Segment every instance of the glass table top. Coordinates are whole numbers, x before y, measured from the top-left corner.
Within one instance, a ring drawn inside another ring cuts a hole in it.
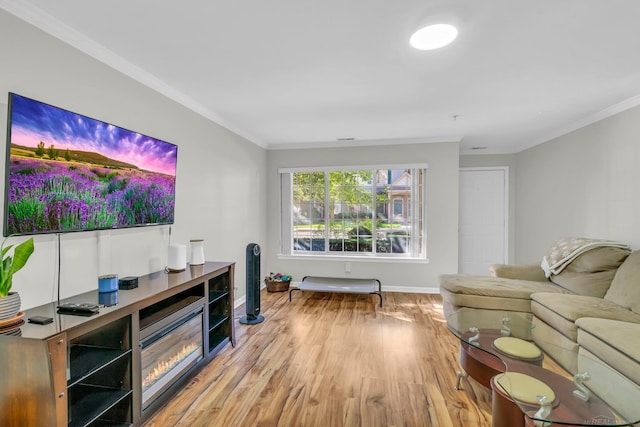
[[[461,365],[482,384],[482,378],[477,379],[471,371],[479,366],[490,376],[490,387],[497,393],[505,397],[517,406],[531,425],[547,426],[552,424],[626,426],[631,425],[640,425],[640,387],[587,351],[580,350],[576,357],[576,352],[550,343],[539,346],[533,340],[533,331],[537,325],[528,317],[520,313],[495,310],[462,309],[447,316],[447,327],[461,342]],[[562,359],[577,357],[578,373],[568,373],[550,357],[549,352]],[[457,389],[461,380],[468,373],[458,373]],[[474,364],[468,364],[467,359],[473,359]],[[549,350],[544,352],[540,347]]]

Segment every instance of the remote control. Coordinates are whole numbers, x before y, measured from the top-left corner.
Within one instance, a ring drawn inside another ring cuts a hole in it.
[[[99,312],[99,306],[95,304],[89,303],[66,303],[58,305],[58,313],[62,314],[83,315],[87,316],[95,314]]]

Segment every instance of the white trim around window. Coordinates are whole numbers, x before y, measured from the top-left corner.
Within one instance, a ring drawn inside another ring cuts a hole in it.
[[[428,262],[426,255],[426,175],[428,164],[414,164],[368,165],[344,166],[280,168],[281,182],[281,249],[279,259],[384,261],[407,262]],[[401,215],[393,215],[394,199],[400,197],[405,206]],[[344,183],[335,184],[336,177]],[[349,174],[353,171],[363,171],[359,174]]]

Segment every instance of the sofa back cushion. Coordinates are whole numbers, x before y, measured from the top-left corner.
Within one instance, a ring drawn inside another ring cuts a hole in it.
[[[611,301],[619,305],[630,309],[636,313],[640,313],[640,251],[636,251],[631,253],[618,269],[609,289],[605,295],[604,299]]]
[[[615,247],[599,247],[587,251],[575,258],[560,274],[551,276],[551,281],[556,284],[579,295],[591,296],[602,298],[607,292],[618,269],[630,254],[628,250]]]

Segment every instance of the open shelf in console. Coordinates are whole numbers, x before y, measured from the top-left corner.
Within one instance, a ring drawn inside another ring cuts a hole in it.
[[[142,330],[149,326],[158,322],[183,308],[204,297],[204,283],[201,283],[186,290],[140,310],[139,314],[140,318],[140,329]]]
[[[68,386],[71,386],[79,382],[96,371],[119,359],[121,357],[125,356],[131,352],[131,350],[125,349],[117,349],[105,347],[78,345],[71,345],[70,352],[70,359],[74,361],[70,368],[70,377],[68,381]]]
[[[231,281],[229,273],[225,273],[208,280],[208,309],[209,313],[208,332],[208,350],[211,354],[220,348],[222,343],[232,340],[233,315],[231,285]]]
[[[126,316],[70,340],[68,350],[68,373],[67,378],[69,426],[92,426],[99,425],[105,420],[110,420],[110,424],[121,424],[126,425],[132,423],[132,389],[131,378],[132,374],[131,321],[130,316]]]
[[[71,406],[69,414],[69,426],[93,426],[95,422],[100,422],[102,416],[125,399],[131,396],[131,390],[124,390],[116,388],[103,387],[92,385],[79,385],[75,388],[79,396]],[[122,419],[116,421],[122,423]]]
[[[223,342],[231,338],[229,330],[231,321],[231,317],[229,313],[227,298],[226,297],[218,301],[220,303],[210,306],[209,321],[209,352],[213,351]]]
[[[230,278],[228,272],[209,279],[209,301],[211,302],[216,295],[221,292],[230,292]]]
[[[211,314],[210,317],[210,331],[217,329],[222,325],[229,319],[229,315],[225,315]]]
[[[219,301],[220,299],[225,297],[225,296],[229,295],[229,291],[221,290],[223,291],[217,290],[210,290],[209,294],[210,298],[209,302],[211,303],[215,303]]]
[[[210,313],[209,318],[209,352],[213,351],[223,342],[231,338],[228,331],[229,323],[231,322],[230,315],[226,314],[222,314]],[[221,311],[219,307],[215,307],[213,311]]]

